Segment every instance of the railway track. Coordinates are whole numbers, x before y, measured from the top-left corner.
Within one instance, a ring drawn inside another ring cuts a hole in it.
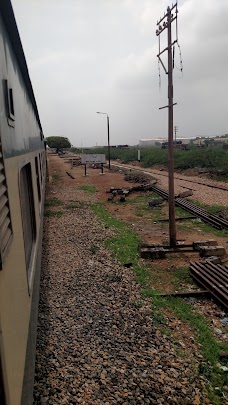
[[[195,215],[199,218],[203,220],[204,222],[208,223],[214,227],[221,230],[222,229],[228,229],[228,220],[226,219],[213,214],[208,213],[205,209],[202,208],[197,206],[189,201],[183,198],[177,197],[175,197],[175,204],[185,210]],[[164,199],[168,200],[168,192],[155,185],[154,184],[153,189],[157,194],[161,195]]]
[[[220,186],[210,184],[199,181],[194,180],[190,180],[176,175],[174,176],[175,180],[187,182],[191,183],[196,184],[214,189],[217,189],[228,192],[228,188]],[[125,165],[121,165],[112,163],[112,166],[120,167],[133,170],[134,169],[138,171],[141,171],[146,174],[149,175],[156,177],[157,175],[158,177],[160,176],[168,178],[168,172],[167,174],[165,173],[149,172],[145,171],[146,170],[142,168],[137,166],[137,167]]]

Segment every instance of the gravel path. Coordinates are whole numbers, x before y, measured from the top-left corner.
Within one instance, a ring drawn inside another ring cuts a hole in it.
[[[62,185],[60,190],[58,186],[49,193],[49,198],[58,197],[66,202],[73,199],[83,201],[84,205],[74,210],[64,209],[64,214],[60,217],[45,217],[40,305],[38,330],[37,353],[34,399],[34,404],[134,404],[210,404],[204,391],[205,381],[195,373],[195,360],[186,356],[179,358],[173,342],[153,325],[152,313],[149,300],[142,301],[139,287],[134,280],[134,275],[131,270],[118,265],[104,247],[103,240],[111,235],[112,231],[97,221],[86,202],[92,201],[90,195],[77,189],[72,190],[67,186]],[[94,245],[98,248],[94,254]]]

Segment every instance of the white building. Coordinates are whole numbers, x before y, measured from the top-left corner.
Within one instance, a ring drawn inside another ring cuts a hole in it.
[[[167,136],[163,138],[145,139],[140,139],[139,142],[139,147],[145,147],[158,146],[158,147],[162,145],[163,142],[168,142]],[[177,143],[178,141],[180,142],[181,140],[182,144],[188,144],[192,141],[195,140],[195,137],[187,138],[181,137],[183,138],[177,137],[176,139]],[[175,137],[174,136],[173,140],[174,138],[174,142],[175,141]]]

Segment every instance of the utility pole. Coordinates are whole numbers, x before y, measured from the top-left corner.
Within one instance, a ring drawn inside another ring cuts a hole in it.
[[[173,47],[177,40],[172,41],[172,22],[177,20],[177,3],[171,7],[167,7],[167,11],[163,17],[157,23],[158,29],[156,30],[156,34],[159,38],[159,52],[157,56],[159,61],[162,65],[165,72],[168,76],[168,105],[158,109],[168,108],[168,168],[169,190],[169,224],[170,246],[175,248],[176,244],[176,233],[175,210],[175,205],[174,182],[174,170],[173,147],[173,106],[177,104],[173,102],[173,68],[174,68],[172,51],[173,53]],[[168,42],[167,47],[162,50],[160,48],[160,35],[167,27],[167,38]],[[168,52],[168,71],[164,64],[161,59],[161,55],[166,51]],[[166,20],[161,26],[162,21],[166,19]]]
[[[178,131],[178,126],[174,126],[175,140],[175,147],[176,145],[176,135]]]

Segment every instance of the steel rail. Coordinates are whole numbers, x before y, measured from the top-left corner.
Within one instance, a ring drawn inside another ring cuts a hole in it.
[[[202,208],[195,205],[187,200],[183,199],[185,198],[176,197],[175,200],[175,204],[178,206],[202,219],[203,221],[208,223],[214,227],[221,230],[222,229],[228,229],[228,220],[224,218],[222,218],[216,215],[208,213],[205,209]],[[155,185],[152,187],[154,191],[160,195],[165,199],[168,200],[168,192]]]
[[[177,177],[179,176],[175,173],[174,177],[176,181],[177,180],[192,183],[207,187],[218,189],[228,192],[228,188],[220,186],[213,185],[205,183],[199,181],[186,179],[182,177]],[[127,165],[129,166],[128,168],[137,170],[150,175],[153,176],[159,176],[168,177],[168,174],[153,172],[148,172],[144,170],[146,169],[136,166],[138,167],[134,167],[130,165]],[[126,168],[127,170],[127,166],[126,165],[121,165],[113,163],[112,164],[113,166]]]
[[[205,288],[209,290],[212,295],[221,303],[228,309],[228,270],[225,266],[219,265],[215,265],[214,263],[204,262],[190,262],[190,275],[199,283]]]

